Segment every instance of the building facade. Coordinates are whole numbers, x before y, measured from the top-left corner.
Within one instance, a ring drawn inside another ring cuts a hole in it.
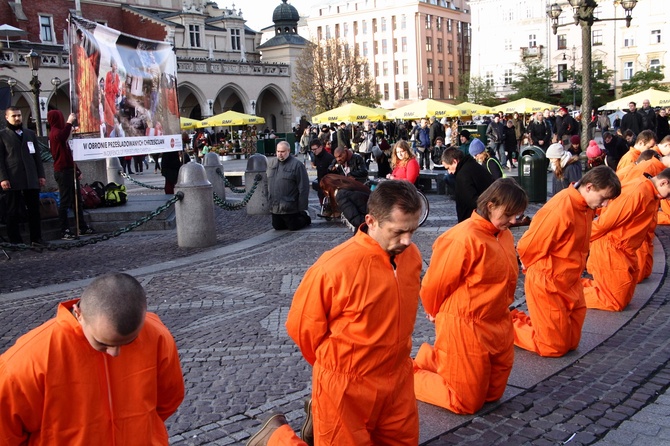
[[[424,0],[367,0],[345,1],[341,0],[320,2],[312,8],[306,21],[311,39],[318,40],[337,38],[356,46],[359,54],[368,60],[370,72],[374,78],[381,96],[381,107],[393,109],[424,98],[454,102],[457,95],[460,76],[470,71],[470,16],[465,0]]]
[[[291,86],[290,57],[283,59],[275,56],[271,62],[261,61],[261,34],[247,27],[241,10],[233,8],[220,8],[213,2],[197,0],[182,2],[178,0],[114,0],[106,2],[91,0],[38,0],[31,2],[0,2],[0,15],[4,22],[27,32],[24,36],[8,37],[4,44],[1,61],[14,67],[0,71],[0,106],[15,105],[23,109],[25,116],[35,115],[30,84],[31,75],[25,56],[33,48],[41,57],[41,66],[38,75],[42,83],[39,103],[44,117],[48,109],[57,108],[68,114],[70,109],[69,93],[71,86],[68,79],[69,43],[67,20],[70,11],[84,18],[139,37],[171,42],[177,57],[179,110],[182,117],[200,119],[230,110],[257,115],[265,118],[267,125],[279,132],[290,132],[292,124],[299,115],[291,104]],[[280,44],[275,47],[268,45],[266,50],[272,54]],[[285,2],[278,2],[278,11],[288,6]],[[17,84],[10,89],[9,84],[13,79]]]
[[[492,86],[497,96],[503,98],[514,92],[511,86],[515,74],[524,60],[536,60],[553,72],[555,94],[571,88],[571,70],[581,71],[582,61],[581,27],[574,25],[572,9],[566,0],[511,0],[503,2],[496,0],[469,0],[473,24],[471,76],[481,77]],[[596,70],[609,69],[615,71],[610,83],[619,96],[623,84],[637,71],[660,68],[669,64],[668,54],[670,47],[669,31],[667,24],[670,20],[670,9],[666,0],[640,0],[632,12],[633,19],[630,28],[626,28],[625,21],[609,21],[605,19],[624,18],[624,10],[618,3],[611,0],[599,0],[594,15],[605,20],[594,22],[591,32],[592,50],[592,61]],[[563,9],[559,22],[558,33],[554,35],[546,12],[549,5],[557,2]],[[665,82],[670,83],[666,68]]]

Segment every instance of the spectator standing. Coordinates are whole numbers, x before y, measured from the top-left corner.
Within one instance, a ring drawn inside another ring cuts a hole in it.
[[[517,157],[516,151],[517,149],[517,134],[516,130],[514,126],[514,120],[508,120],[503,128],[503,137],[502,141],[503,149],[506,155],[507,160],[509,163],[510,170],[516,168],[514,161]]]
[[[650,130],[656,132],[657,122],[657,118],[655,110],[650,106],[650,101],[647,99],[643,100],[643,105],[639,112],[642,117],[642,126],[641,130]],[[663,138],[658,138],[658,134],[657,136],[658,140]]]
[[[621,120],[620,130],[623,135],[627,130],[631,130],[636,136],[642,131],[644,127],[642,115],[637,111],[636,104],[635,102],[629,102],[629,111],[625,114]]]
[[[535,120],[528,125],[528,131],[532,144],[541,148],[546,151],[550,144],[552,137],[552,133],[550,125],[544,119],[542,112],[537,112],[535,116]]]
[[[656,127],[655,131],[658,142],[659,141],[663,140],[666,136],[670,135],[670,130],[668,118],[667,114],[667,110],[665,108],[661,108],[658,113],[658,115],[656,118]]]
[[[442,158],[442,164],[449,173],[455,176],[455,182],[454,186],[456,207],[458,222],[461,222],[471,216],[473,211],[477,208],[477,200],[482,193],[493,183],[493,178],[489,172],[482,166],[470,155],[464,155],[461,150],[454,148],[450,148],[444,151]]]
[[[431,148],[430,129],[428,126],[428,122],[425,118],[421,119],[420,126],[417,132],[417,140],[418,160],[419,166],[421,170],[426,169],[430,169],[430,152]]]
[[[507,158],[505,153],[503,137],[504,126],[499,115],[495,115],[492,121],[488,126],[486,131],[489,147],[491,147],[494,153],[498,158],[502,166],[507,170]]]

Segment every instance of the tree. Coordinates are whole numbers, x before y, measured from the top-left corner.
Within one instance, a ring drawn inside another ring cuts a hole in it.
[[[459,82],[459,94],[456,99],[459,103],[468,101],[477,104],[489,106],[499,105],[500,101],[496,97],[492,89],[492,86],[480,77],[476,76],[471,76],[464,72],[460,77]]]
[[[638,71],[627,82],[622,84],[622,92],[624,95],[628,95],[643,91],[651,88],[662,91],[668,91],[668,87],[661,84],[664,79],[664,66],[659,66],[658,69],[648,69],[645,71]]]
[[[374,80],[370,75],[368,61],[359,55],[356,45],[353,51],[346,42],[335,39],[327,40],[308,44],[297,59],[294,67],[296,80],[292,85],[292,99],[297,108],[309,116],[333,109],[345,103],[351,102],[370,107],[378,106],[380,98]]]
[[[592,73],[592,93],[593,97],[592,104],[593,108],[598,108],[613,99],[613,91],[610,80],[614,74],[614,70],[604,69],[598,69],[595,64]],[[567,72],[566,79],[570,82],[574,81],[576,86],[575,95],[577,107],[582,103],[582,71],[575,71],[574,76],[572,72]],[[565,89],[561,92],[560,101],[561,105],[568,104],[572,104],[573,100],[573,92],[570,87],[569,89]]]
[[[552,87],[552,70],[543,67],[538,61],[525,60],[520,67],[522,72],[515,75],[515,79],[511,85],[517,92],[509,96],[511,101],[523,98],[527,98],[543,102],[549,103],[553,102],[551,97]]]

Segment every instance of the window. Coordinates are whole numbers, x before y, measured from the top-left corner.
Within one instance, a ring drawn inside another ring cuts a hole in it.
[[[453,76],[454,72],[454,65],[453,61],[448,61],[448,74],[451,76]]]
[[[403,75],[407,75],[408,73],[408,61],[407,59],[403,59],[402,62],[402,73]]]
[[[652,30],[651,33],[651,44],[655,44],[660,43],[662,42],[661,37],[661,30],[659,29],[657,30]]]
[[[558,65],[557,76],[557,81],[560,82],[567,82],[568,80],[568,68],[567,64],[560,64]]]
[[[48,16],[39,16],[40,30],[40,38],[42,42],[50,42],[54,43],[54,37],[52,21],[52,17]]]
[[[406,30],[406,16],[407,15],[403,14],[401,16],[401,23],[400,28],[404,30],[405,28]]]
[[[593,72],[595,76],[600,77],[603,75],[603,71],[604,67],[603,61],[599,60],[594,60],[592,66],[593,64]]]
[[[455,82],[449,82],[449,94],[448,98],[452,98],[455,96],[454,83]]]
[[[375,63],[375,77],[379,77],[379,63]]]
[[[409,99],[409,82],[403,82],[403,99]]]
[[[441,38],[437,38],[437,51],[438,53],[442,53],[443,51],[443,39]]]
[[[632,61],[630,62],[624,62],[624,71],[623,76],[624,80],[630,80],[632,77],[634,73],[633,72],[633,63]]]
[[[649,71],[658,73],[662,72],[660,70],[660,59],[651,59],[649,65]]]
[[[331,37],[330,25],[326,25],[325,27],[325,31],[326,39],[330,39]]]
[[[388,50],[387,45],[387,41],[388,40],[384,39],[382,41],[382,54],[387,54]]]
[[[485,82],[487,86],[491,87],[494,85],[493,78],[493,72],[489,71],[487,71],[485,75]]]
[[[431,29],[432,22],[432,18],[430,14],[427,14],[425,17],[425,28],[427,29]]]
[[[384,61],[382,64],[382,75],[384,76],[388,76],[388,61]]]
[[[362,20],[361,22],[362,30],[362,34],[367,34],[367,22],[366,20]]]
[[[383,94],[384,100],[389,100],[389,85],[388,83],[384,83],[384,89]]]
[[[394,73],[395,75],[399,75],[399,63],[396,59],[396,61],[394,61]],[[395,96],[398,97],[400,96]]]
[[[322,27],[320,26],[318,27],[317,28],[317,40],[323,40]]]
[[[354,35],[358,35],[358,23],[359,22],[355,21],[353,23],[353,31]]]
[[[399,39],[395,38],[393,40],[393,52],[396,53],[398,52],[398,40]]]
[[[511,50],[512,50],[512,43],[511,39],[506,39],[504,43],[504,49],[508,51]]]
[[[241,50],[240,41],[240,30],[238,29],[230,29],[231,35],[231,49],[234,51],[239,51]]]
[[[200,26],[198,25],[189,25],[190,46],[195,48],[199,48],[201,47],[200,38]]]
[[[386,18],[384,17],[382,18],[381,19],[381,30],[382,32],[386,31],[387,23]]]
[[[433,81],[428,81],[428,98],[433,99],[434,97],[434,85]]]
[[[400,85],[397,81],[395,84],[395,94],[394,99],[400,99]]]
[[[603,43],[603,37],[602,30],[593,30],[592,33],[592,44],[593,46],[602,45]]]
[[[363,42],[362,53],[363,57],[367,57],[368,55],[368,42]]]
[[[442,17],[437,17],[435,18],[436,24],[436,29],[439,31],[443,30],[442,29]],[[440,97],[442,97],[441,95]]]
[[[453,20],[449,18],[448,20],[447,18],[447,30],[448,32],[452,32],[453,24]]]
[[[344,23],[343,26],[343,37],[345,37],[345,39],[348,35],[348,23]]]
[[[444,67],[443,60],[438,60],[438,74],[441,75],[444,73]]]
[[[562,50],[567,48],[567,36],[563,34],[564,35],[558,35],[557,38],[557,48],[558,50]]]
[[[438,84],[438,99],[443,99],[444,97],[444,82],[441,82],[441,80]]]
[[[505,69],[504,72],[504,85],[511,85],[512,83],[513,74],[512,73],[512,69]]]
[[[433,72],[433,60],[431,59],[427,59],[427,74],[432,74]]]
[[[340,37],[340,26],[341,25],[337,24],[335,26],[335,37],[336,39]]]
[[[629,36],[624,38],[624,47],[631,47],[635,46],[634,38],[633,36]]]
[[[403,53],[407,52],[407,37],[402,37],[401,40],[401,50]]]
[[[432,51],[432,38],[430,37],[426,37],[426,51]]]
[[[453,52],[453,42],[452,40],[448,40],[447,43],[447,52],[448,54],[452,54]]]
[[[530,34],[528,39],[529,43],[528,46],[532,48],[537,46],[537,39],[535,34]]]

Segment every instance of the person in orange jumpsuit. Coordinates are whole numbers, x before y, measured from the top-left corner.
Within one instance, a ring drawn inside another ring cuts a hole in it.
[[[117,62],[112,58],[110,62],[111,70],[105,75],[104,92],[104,96],[105,100],[104,105],[105,136],[108,137],[114,127],[114,118],[117,114],[116,100],[120,97],[121,92],[120,87],[121,84],[119,75],[117,71]]]
[[[418,400],[445,408],[458,414],[473,414],[487,402],[497,400],[503,395],[514,360],[513,335],[509,306],[513,301],[518,275],[518,266],[512,233],[508,228],[516,222],[516,216],[523,213],[527,205],[527,195],[511,177],[497,180],[478,197],[477,208],[470,217],[444,233],[434,242],[431,262],[422,282],[421,300],[429,319],[435,321],[436,337],[434,347],[426,343],[422,344],[414,361],[414,381],[415,393]]]
[[[635,141],[635,145],[629,149],[629,150],[619,161],[617,168],[617,172],[629,165],[634,164],[642,151],[652,149],[656,144],[656,138],[654,132],[650,130],[643,130],[637,137]]]
[[[0,445],[168,445],[168,434],[164,421],[177,410],[184,397],[184,383],[177,348],[171,334],[155,314],[146,312],[146,294],[138,281],[128,274],[116,273],[97,277],[84,291],[80,299],[61,303],[58,307],[57,316],[23,336],[0,357]]]
[[[670,203],[666,200],[661,200],[660,209],[657,215],[657,225],[670,225]]]
[[[598,219],[593,223],[590,254],[587,263],[587,269],[594,279],[582,279],[587,307],[611,311],[621,311],[626,308],[633,296],[639,275],[639,267],[636,252],[645,241],[648,232],[655,229],[659,200],[670,196],[670,169],[665,169],[654,177],[645,175],[623,184],[621,196],[611,202],[601,213]]]
[[[419,436],[417,403],[415,398],[410,352],[420,290],[421,257],[418,249],[410,240],[418,226],[421,206],[415,186],[401,179],[381,182],[370,196],[365,222],[351,239],[323,254],[306,273],[294,296],[286,324],[288,334],[297,344],[307,362],[313,366],[312,401],[313,433],[316,445],[354,446],[379,444],[390,445],[417,445]],[[268,427],[276,430],[265,440],[267,432],[262,429],[246,444],[301,444],[291,429],[273,424]]]
[[[586,306],[580,278],[586,264],[592,223],[596,209],[606,206],[609,200],[616,198],[621,193],[621,185],[613,170],[606,166],[598,166],[587,172],[581,180],[556,194],[534,216],[529,228],[519,241],[516,247],[525,270],[525,289],[528,315],[518,310],[512,310],[512,320],[514,328],[514,343],[519,347],[547,357],[559,357],[578,347],[586,311]]]

